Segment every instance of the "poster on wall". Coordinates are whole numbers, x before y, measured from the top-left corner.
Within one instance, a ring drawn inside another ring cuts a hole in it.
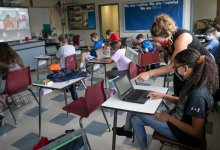
[[[92,29],[96,29],[95,11],[95,5],[93,4],[83,4],[85,5],[80,5],[68,6],[67,9],[68,20],[69,30],[79,30]]]
[[[158,0],[151,2],[133,3],[129,3],[124,5],[125,17],[125,21],[124,19],[125,24],[124,29],[126,31],[131,31],[140,30],[144,31],[149,30],[156,16],[163,13],[166,14],[167,14],[173,18],[176,23],[178,27],[182,27],[183,23],[183,0]]]

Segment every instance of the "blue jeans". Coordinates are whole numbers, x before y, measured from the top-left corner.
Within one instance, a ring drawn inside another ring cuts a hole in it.
[[[72,99],[74,100],[78,99],[78,94],[77,96],[76,88],[75,84],[72,84],[70,87],[70,91]]]
[[[159,133],[173,140],[178,140],[175,137],[167,124],[167,122],[160,121],[155,119],[154,117],[150,115],[136,114],[137,115],[133,115],[131,119],[132,126],[134,130],[136,136],[137,142],[141,150],[146,150],[148,149],[147,142],[147,135],[144,126],[149,126]]]

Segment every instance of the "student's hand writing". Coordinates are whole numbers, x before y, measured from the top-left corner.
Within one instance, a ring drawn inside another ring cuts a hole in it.
[[[151,92],[147,95],[152,99],[159,99],[163,98],[165,94],[163,93],[155,92]]]
[[[143,72],[139,74],[139,75],[134,78],[134,80],[139,80],[143,82],[144,81],[148,80],[150,78],[150,74],[149,71],[147,72]]]
[[[154,118],[161,121],[168,122],[170,117],[171,117],[171,115],[167,113],[155,113],[154,116]]]

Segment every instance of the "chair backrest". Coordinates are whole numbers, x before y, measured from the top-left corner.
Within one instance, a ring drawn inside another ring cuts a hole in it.
[[[146,66],[152,64],[153,57],[153,53],[151,52],[147,52],[145,53],[140,55],[140,66]]]
[[[104,91],[104,87],[103,86],[104,81],[103,79],[97,82],[98,83],[92,84],[93,85],[87,87],[85,94],[85,98],[87,106],[87,110],[89,114],[99,107],[100,107],[102,103],[106,100],[106,96]]]
[[[128,74],[129,72],[129,78],[132,79],[132,78],[136,77],[138,71],[136,63],[135,64],[132,60],[129,65]]]
[[[31,83],[30,71],[30,67],[29,66],[16,70],[9,72],[8,76],[7,74],[6,82],[5,91],[2,93],[7,94],[13,94],[26,90]]]
[[[73,40],[73,45],[77,45],[78,46],[80,42],[80,35],[75,35],[74,37],[73,35],[72,42]]]
[[[159,52],[156,50],[152,52],[152,64],[159,63],[160,61]]]
[[[72,54],[74,55],[67,56],[65,59],[65,64],[66,68],[72,70],[77,69],[77,63],[76,58],[76,54]]]

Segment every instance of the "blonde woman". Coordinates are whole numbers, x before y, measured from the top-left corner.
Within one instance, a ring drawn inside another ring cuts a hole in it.
[[[176,24],[173,19],[169,16],[165,14],[162,14],[158,16],[157,15],[154,22],[150,30],[152,37],[153,41],[160,44],[163,47],[164,51],[164,59],[166,62],[169,57],[171,61],[171,62],[165,66],[139,74],[136,78],[142,81],[148,80],[150,76],[155,76],[163,74],[165,74],[173,72],[173,64],[176,54],[184,50],[185,49],[190,48],[198,50],[202,55],[207,55],[205,56],[211,57],[210,53],[209,53],[196,37],[190,31],[183,29],[177,27]],[[180,92],[184,84],[184,82],[179,80],[176,76],[175,74],[174,77],[174,94],[179,97],[179,92]]]

